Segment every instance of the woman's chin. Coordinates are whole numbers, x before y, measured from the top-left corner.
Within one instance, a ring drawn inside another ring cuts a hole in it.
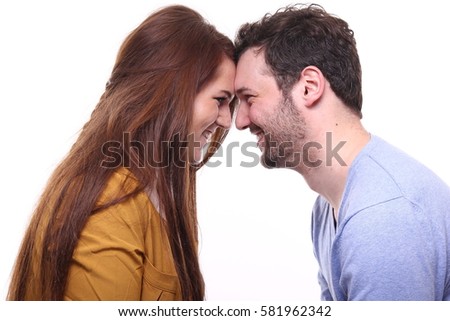
[[[199,164],[203,159],[204,153],[202,148],[195,148],[192,155],[191,160],[193,164]]]

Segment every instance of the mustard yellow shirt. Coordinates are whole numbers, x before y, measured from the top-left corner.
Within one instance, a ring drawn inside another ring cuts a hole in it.
[[[69,270],[68,278],[64,300],[181,300],[181,291],[170,248],[159,214],[152,204],[146,193],[142,192],[122,202],[91,215],[82,231],[77,245],[73,254],[73,260]],[[126,191],[131,191],[138,183],[127,170],[121,169],[113,174],[99,199],[100,203],[109,201],[124,193],[124,182]]]

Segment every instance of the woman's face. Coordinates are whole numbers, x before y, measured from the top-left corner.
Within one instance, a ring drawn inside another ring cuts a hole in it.
[[[197,95],[194,101],[194,108],[192,128],[194,141],[193,158],[196,163],[202,161],[202,150],[212,135],[218,127],[230,128],[231,122],[230,102],[233,98],[234,92],[235,64],[231,59],[227,58],[220,63],[217,72],[217,76],[208,83]]]

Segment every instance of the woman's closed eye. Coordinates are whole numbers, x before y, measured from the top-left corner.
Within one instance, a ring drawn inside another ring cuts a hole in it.
[[[214,99],[218,102],[218,106],[221,106],[227,103],[229,98],[224,96],[222,97],[215,97]]]

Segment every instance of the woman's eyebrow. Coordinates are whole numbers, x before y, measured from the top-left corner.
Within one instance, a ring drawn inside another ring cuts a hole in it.
[[[226,98],[230,98],[229,99],[233,97],[235,95],[230,92],[226,90],[222,90],[220,91],[228,97]]]

